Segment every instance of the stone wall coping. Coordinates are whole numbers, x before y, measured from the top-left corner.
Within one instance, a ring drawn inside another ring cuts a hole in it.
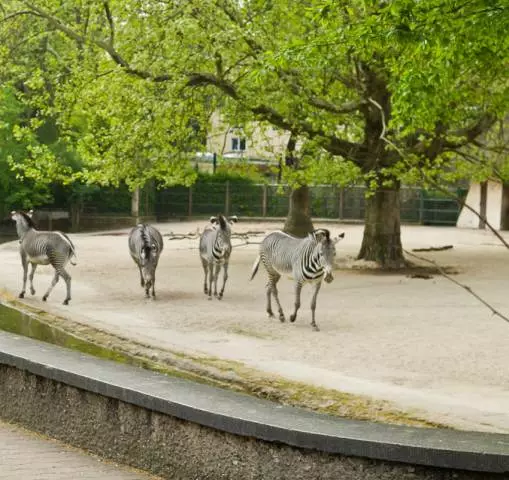
[[[496,473],[509,472],[509,435],[501,434],[400,426],[344,419],[277,404],[273,402],[195,382],[101,359],[68,349],[18,335],[0,331],[0,363],[78,388],[221,431],[305,449],[311,449],[327,453],[446,468]]]

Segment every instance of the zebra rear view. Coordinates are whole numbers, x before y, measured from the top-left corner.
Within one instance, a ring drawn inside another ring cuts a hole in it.
[[[260,246],[259,254],[253,266],[251,281],[256,274],[261,260],[268,274],[269,280],[266,287],[267,303],[266,310],[270,318],[274,316],[271,304],[271,295],[273,295],[278,307],[279,318],[282,323],[286,320],[278,297],[277,284],[282,275],[291,275],[295,282],[295,302],[294,311],[289,318],[291,322],[295,322],[300,305],[300,297],[302,288],[305,283],[314,283],[314,290],[311,303],[312,320],[311,325],[315,331],[319,331],[315,318],[316,301],[323,279],[329,284],[333,279],[332,271],[335,254],[335,244],[344,236],[344,232],[335,239],[331,239],[329,229],[317,229],[304,238],[297,238],[281,231],[274,232],[266,236]]]
[[[160,255],[163,249],[163,238],[159,231],[153,226],[146,224],[139,224],[132,228],[129,234],[128,241],[129,251],[132,258],[138,267],[140,274],[140,280],[141,286],[145,288],[146,297],[150,297],[150,288],[152,291],[152,297],[155,298],[155,274]]]
[[[24,298],[26,287],[28,264],[31,263],[31,270],[29,278],[30,282],[30,291],[33,296],[36,293],[33,285],[33,280],[37,265],[46,265],[51,264],[55,270],[55,273],[50,286],[42,298],[45,302],[61,276],[66,284],[67,293],[63,304],[67,305],[71,299],[71,277],[65,268],[66,264],[70,261],[73,256],[76,257],[75,249],[73,244],[67,235],[59,231],[38,231],[31,217],[33,212],[26,213],[19,211],[13,211],[10,216],[16,223],[16,227],[20,243],[20,253],[23,269],[23,288],[19,295],[20,298]]]
[[[204,230],[200,238],[199,247],[201,260],[204,271],[204,292],[211,301],[212,297],[212,284],[214,287],[214,296],[221,300],[223,296],[226,282],[228,278],[228,266],[232,248],[231,243],[231,224],[237,222],[237,217],[233,216],[228,218],[222,215],[210,218],[211,225],[208,225]],[[221,266],[223,266],[223,285],[218,295],[217,291],[217,283]]]

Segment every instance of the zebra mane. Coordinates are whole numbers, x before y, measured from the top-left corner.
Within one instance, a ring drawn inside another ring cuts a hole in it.
[[[218,215],[217,217],[220,227],[222,230],[226,230],[227,228],[227,222],[226,218],[222,215]]]
[[[23,218],[30,228],[36,228],[36,226],[31,217],[24,212],[20,211],[16,212],[23,217]]]
[[[140,230],[140,234],[142,242],[142,248],[141,248],[144,254],[145,258],[150,258],[151,252],[151,248],[149,235],[147,229],[147,225],[145,224],[139,224],[138,226]]]

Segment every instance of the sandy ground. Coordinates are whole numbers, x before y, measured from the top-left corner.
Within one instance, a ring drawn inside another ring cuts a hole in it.
[[[202,292],[203,276],[196,240],[166,240],[158,269],[157,300],[146,300],[139,284],[138,271],[128,254],[126,230],[116,230],[114,234],[72,234],[78,253],[78,266],[69,268],[73,278],[73,299],[68,307],[61,304],[65,294],[64,282],[58,283],[46,305],[40,300],[52,276],[52,267],[39,267],[35,279],[37,294],[26,299],[26,303],[74,320],[158,347],[180,352],[205,354],[242,362],[247,366],[291,379],[393,402],[397,407],[417,413],[424,418],[458,428],[509,433],[509,324],[496,316],[471,295],[441,276],[425,279],[410,278],[404,275],[383,275],[342,268],[351,265],[362,239],[362,225],[319,224],[336,234],[344,231],[347,237],[337,245],[338,269],[333,283],[323,286],[318,298],[317,321],[322,331],[314,333],[310,326],[310,287],[304,288],[300,313],[295,325],[267,318],[265,311],[265,273],[262,268],[253,282],[248,280],[259,247],[253,244],[233,248],[229,278],[223,301],[209,301]],[[402,233],[405,249],[452,244],[452,250],[419,254],[460,271],[454,278],[468,285],[501,312],[509,317],[509,253],[489,232],[448,228],[405,226]],[[17,241],[0,245],[1,289],[16,295],[21,286],[21,269]],[[177,222],[157,225],[163,234],[196,232],[206,222]],[[293,305],[293,282],[283,278],[279,284],[280,298],[288,316]],[[235,232],[275,230],[280,226],[273,223],[237,223]],[[233,245],[244,243],[238,238]],[[259,235],[250,241],[261,241]]]

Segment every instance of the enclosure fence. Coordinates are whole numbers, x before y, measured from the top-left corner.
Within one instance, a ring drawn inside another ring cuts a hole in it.
[[[156,191],[154,201],[155,214],[158,220],[162,221],[176,218],[215,215],[219,213],[249,217],[284,217],[288,214],[290,188],[283,185],[267,185],[239,184],[232,182],[196,184],[190,187],[178,186]],[[433,225],[455,225],[459,214],[460,208],[456,200],[439,192],[428,191],[418,188],[403,187],[400,192],[401,210],[401,220],[406,223],[413,223]],[[366,188],[361,186],[344,188],[328,185],[309,187],[311,214],[313,218],[335,219],[347,221],[364,221]],[[451,192],[460,197],[466,196],[466,188]]]

